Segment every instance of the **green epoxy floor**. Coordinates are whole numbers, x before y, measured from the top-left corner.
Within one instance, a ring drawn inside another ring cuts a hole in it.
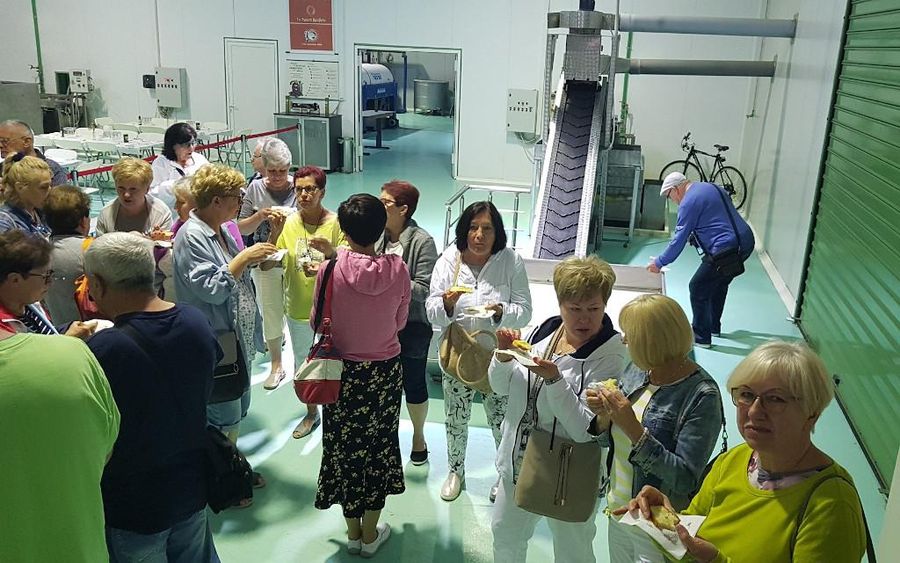
[[[216,545],[223,562],[330,562],[359,560],[345,552],[345,528],[339,507],[323,512],[313,507],[321,450],[321,428],[304,440],[293,440],[290,432],[306,409],[297,402],[289,382],[273,392],[261,389],[268,365],[266,356],[257,356],[253,380],[253,401],[239,443],[257,469],[265,475],[269,486],[258,491],[252,508],[228,511],[211,517]],[[480,405],[474,406],[467,461],[467,487],[456,501],[448,504],[439,498],[439,489],[447,472],[441,388],[429,379],[430,409],[426,435],[431,452],[429,464],[418,468],[408,464],[412,428],[404,408],[401,412],[400,441],[405,462],[407,491],[402,495],[389,497],[382,518],[393,527],[393,535],[376,556],[375,560],[411,562],[492,562],[488,492],[495,479],[493,442]],[[383,182],[396,178],[412,181],[423,193],[415,219],[442,244],[446,198],[462,184],[450,178],[451,133],[447,132],[450,119],[415,116],[404,121],[405,128],[384,131],[384,141],[391,149],[369,151],[362,174],[329,174],[325,205],[332,210],[351,193],[366,192],[377,194]],[[747,273],[733,283],[723,321],[723,338],[714,339],[714,349],[696,349],[696,359],[723,385],[732,368],[755,346],[771,338],[801,338],[756,256],[748,262]],[[856,481],[877,544],[885,508],[875,478],[837,403],[833,403],[820,418],[814,439],[817,445],[848,469]],[[640,238],[626,249],[619,243],[605,243],[599,254],[612,263],[643,265],[663,250],[666,239]],[[688,249],[672,266],[666,277],[667,292],[690,311],[687,285],[699,259]],[[531,542],[527,562],[552,562],[552,546],[548,527],[541,522]],[[598,562],[608,561],[605,518],[600,514],[594,545]],[[725,404],[731,445],[740,441],[732,405]],[[373,144],[374,134],[368,134],[366,144]]]

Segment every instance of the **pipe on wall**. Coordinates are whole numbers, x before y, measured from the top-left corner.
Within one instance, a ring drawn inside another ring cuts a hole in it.
[[[625,32],[640,32],[721,35],[778,37],[793,38],[796,30],[796,20],[710,17],[654,16],[648,16],[629,14],[622,14],[620,18],[619,30]]]
[[[42,57],[42,52],[39,29],[39,24],[37,11],[36,0],[32,0],[31,3],[33,18],[34,32],[37,57],[37,68],[39,92],[43,95],[45,93],[44,76],[44,71]]]
[[[770,77],[774,76],[776,65],[775,61],[737,61],[721,60],[633,59],[620,59],[618,63],[621,72],[632,74],[672,75],[719,76],[747,76]]]

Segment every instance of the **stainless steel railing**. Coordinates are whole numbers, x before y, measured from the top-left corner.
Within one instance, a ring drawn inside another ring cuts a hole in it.
[[[444,245],[445,249],[450,243],[450,237],[451,231],[466,207],[466,194],[472,191],[487,192],[487,200],[493,202],[494,194],[513,194],[513,209],[497,209],[501,214],[512,213],[512,227],[506,229],[510,232],[511,246],[516,249],[517,243],[517,235],[520,230],[519,225],[519,217],[523,212],[520,200],[523,196],[531,197],[531,187],[477,184],[465,184],[445,202],[446,211],[444,233]],[[453,210],[455,206],[458,210],[457,216],[453,218]]]

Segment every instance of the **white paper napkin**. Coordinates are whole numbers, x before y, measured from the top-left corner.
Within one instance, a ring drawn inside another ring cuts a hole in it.
[[[637,527],[646,533],[667,552],[677,559],[683,558],[687,552],[676,532],[658,529],[651,521],[644,518],[640,511],[636,509],[633,513],[629,512],[622,516],[618,523]],[[680,522],[693,538],[696,534],[706,517],[697,515],[679,515]]]

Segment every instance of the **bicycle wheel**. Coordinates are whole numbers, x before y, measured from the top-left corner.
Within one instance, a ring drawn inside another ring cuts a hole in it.
[[[677,160],[671,162],[664,166],[660,173],[659,180],[663,181],[667,175],[673,172],[680,172],[691,182],[697,182],[706,181],[705,175],[694,163],[687,160]]]
[[[731,197],[736,209],[739,210],[745,204],[747,193],[745,180],[741,172],[733,166],[724,166],[715,173],[712,179],[713,183],[722,186]]]

